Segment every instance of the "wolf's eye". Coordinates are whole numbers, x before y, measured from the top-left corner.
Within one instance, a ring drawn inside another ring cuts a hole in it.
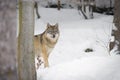
[[[58,33],[58,31],[54,31],[54,33]]]
[[[50,31],[48,31],[46,32],[51,34],[53,32]]]

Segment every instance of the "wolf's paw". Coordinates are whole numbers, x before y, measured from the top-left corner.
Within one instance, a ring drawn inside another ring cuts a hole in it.
[[[36,69],[40,69],[38,68],[44,63],[42,58],[41,57],[37,57],[37,62]]]

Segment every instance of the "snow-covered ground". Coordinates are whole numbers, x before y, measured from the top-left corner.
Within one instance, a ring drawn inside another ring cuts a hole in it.
[[[39,12],[41,16],[40,20],[35,17],[35,34],[39,34],[43,32],[45,30],[47,23],[53,24],[57,23],[59,24],[60,34],[59,40],[54,49],[50,55],[49,60],[50,67],[49,68],[45,68],[41,67],[37,70],[37,79],[40,80],[120,80],[120,73],[119,69],[120,67],[119,60],[120,62],[120,57],[114,54],[115,53],[111,53],[107,50],[109,50],[108,45],[110,41],[111,37],[110,38],[111,30],[114,25],[112,24],[113,18],[112,16],[108,16],[95,13],[94,14],[94,19],[85,20],[81,15],[79,15],[77,10],[73,9],[61,9],[61,11],[56,10],[58,9],[43,8],[39,8]],[[87,50],[89,48],[93,50],[92,52],[85,52],[86,48]],[[109,55],[110,53],[111,55],[111,56]]]

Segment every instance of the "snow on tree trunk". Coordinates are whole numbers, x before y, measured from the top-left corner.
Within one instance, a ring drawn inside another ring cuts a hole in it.
[[[16,22],[16,0],[0,0],[0,80],[17,80],[17,75],[16,60],[16,55],[17,57],[16,52],[16,25],[17,27]]]
[[[35,62],[34,46],[33,45],[34,29],[34,1],[32,0],[20,0],[19,5],[19,30],[18,45],[18,73],[19,77],[18,75],[19,80],[36,80]]]
[[[90,19],[90,12],[89,8],[91,7],[87,6],[85,8],[86,12],[85,10],[87,18]]]
[[[115,38],[115,39],[114,43],[110,43],[110,44],[113,49],[116,45],[117,47],[117,53],[119,53],[120,55],[120,0],[115,0],[115,4],[114,8],[115,6],[114,13],[114,22],[116,27],[117,28],[113,30],[112,36],[116,37]]]

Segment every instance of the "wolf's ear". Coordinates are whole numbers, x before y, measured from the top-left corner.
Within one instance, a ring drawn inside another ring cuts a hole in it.
[[[58,23],[57,24],[56,22],[55,27],[58,27]]]
[[[47,22],[47,28],[51,27],[50,26],[49,22],[48,24]]]

